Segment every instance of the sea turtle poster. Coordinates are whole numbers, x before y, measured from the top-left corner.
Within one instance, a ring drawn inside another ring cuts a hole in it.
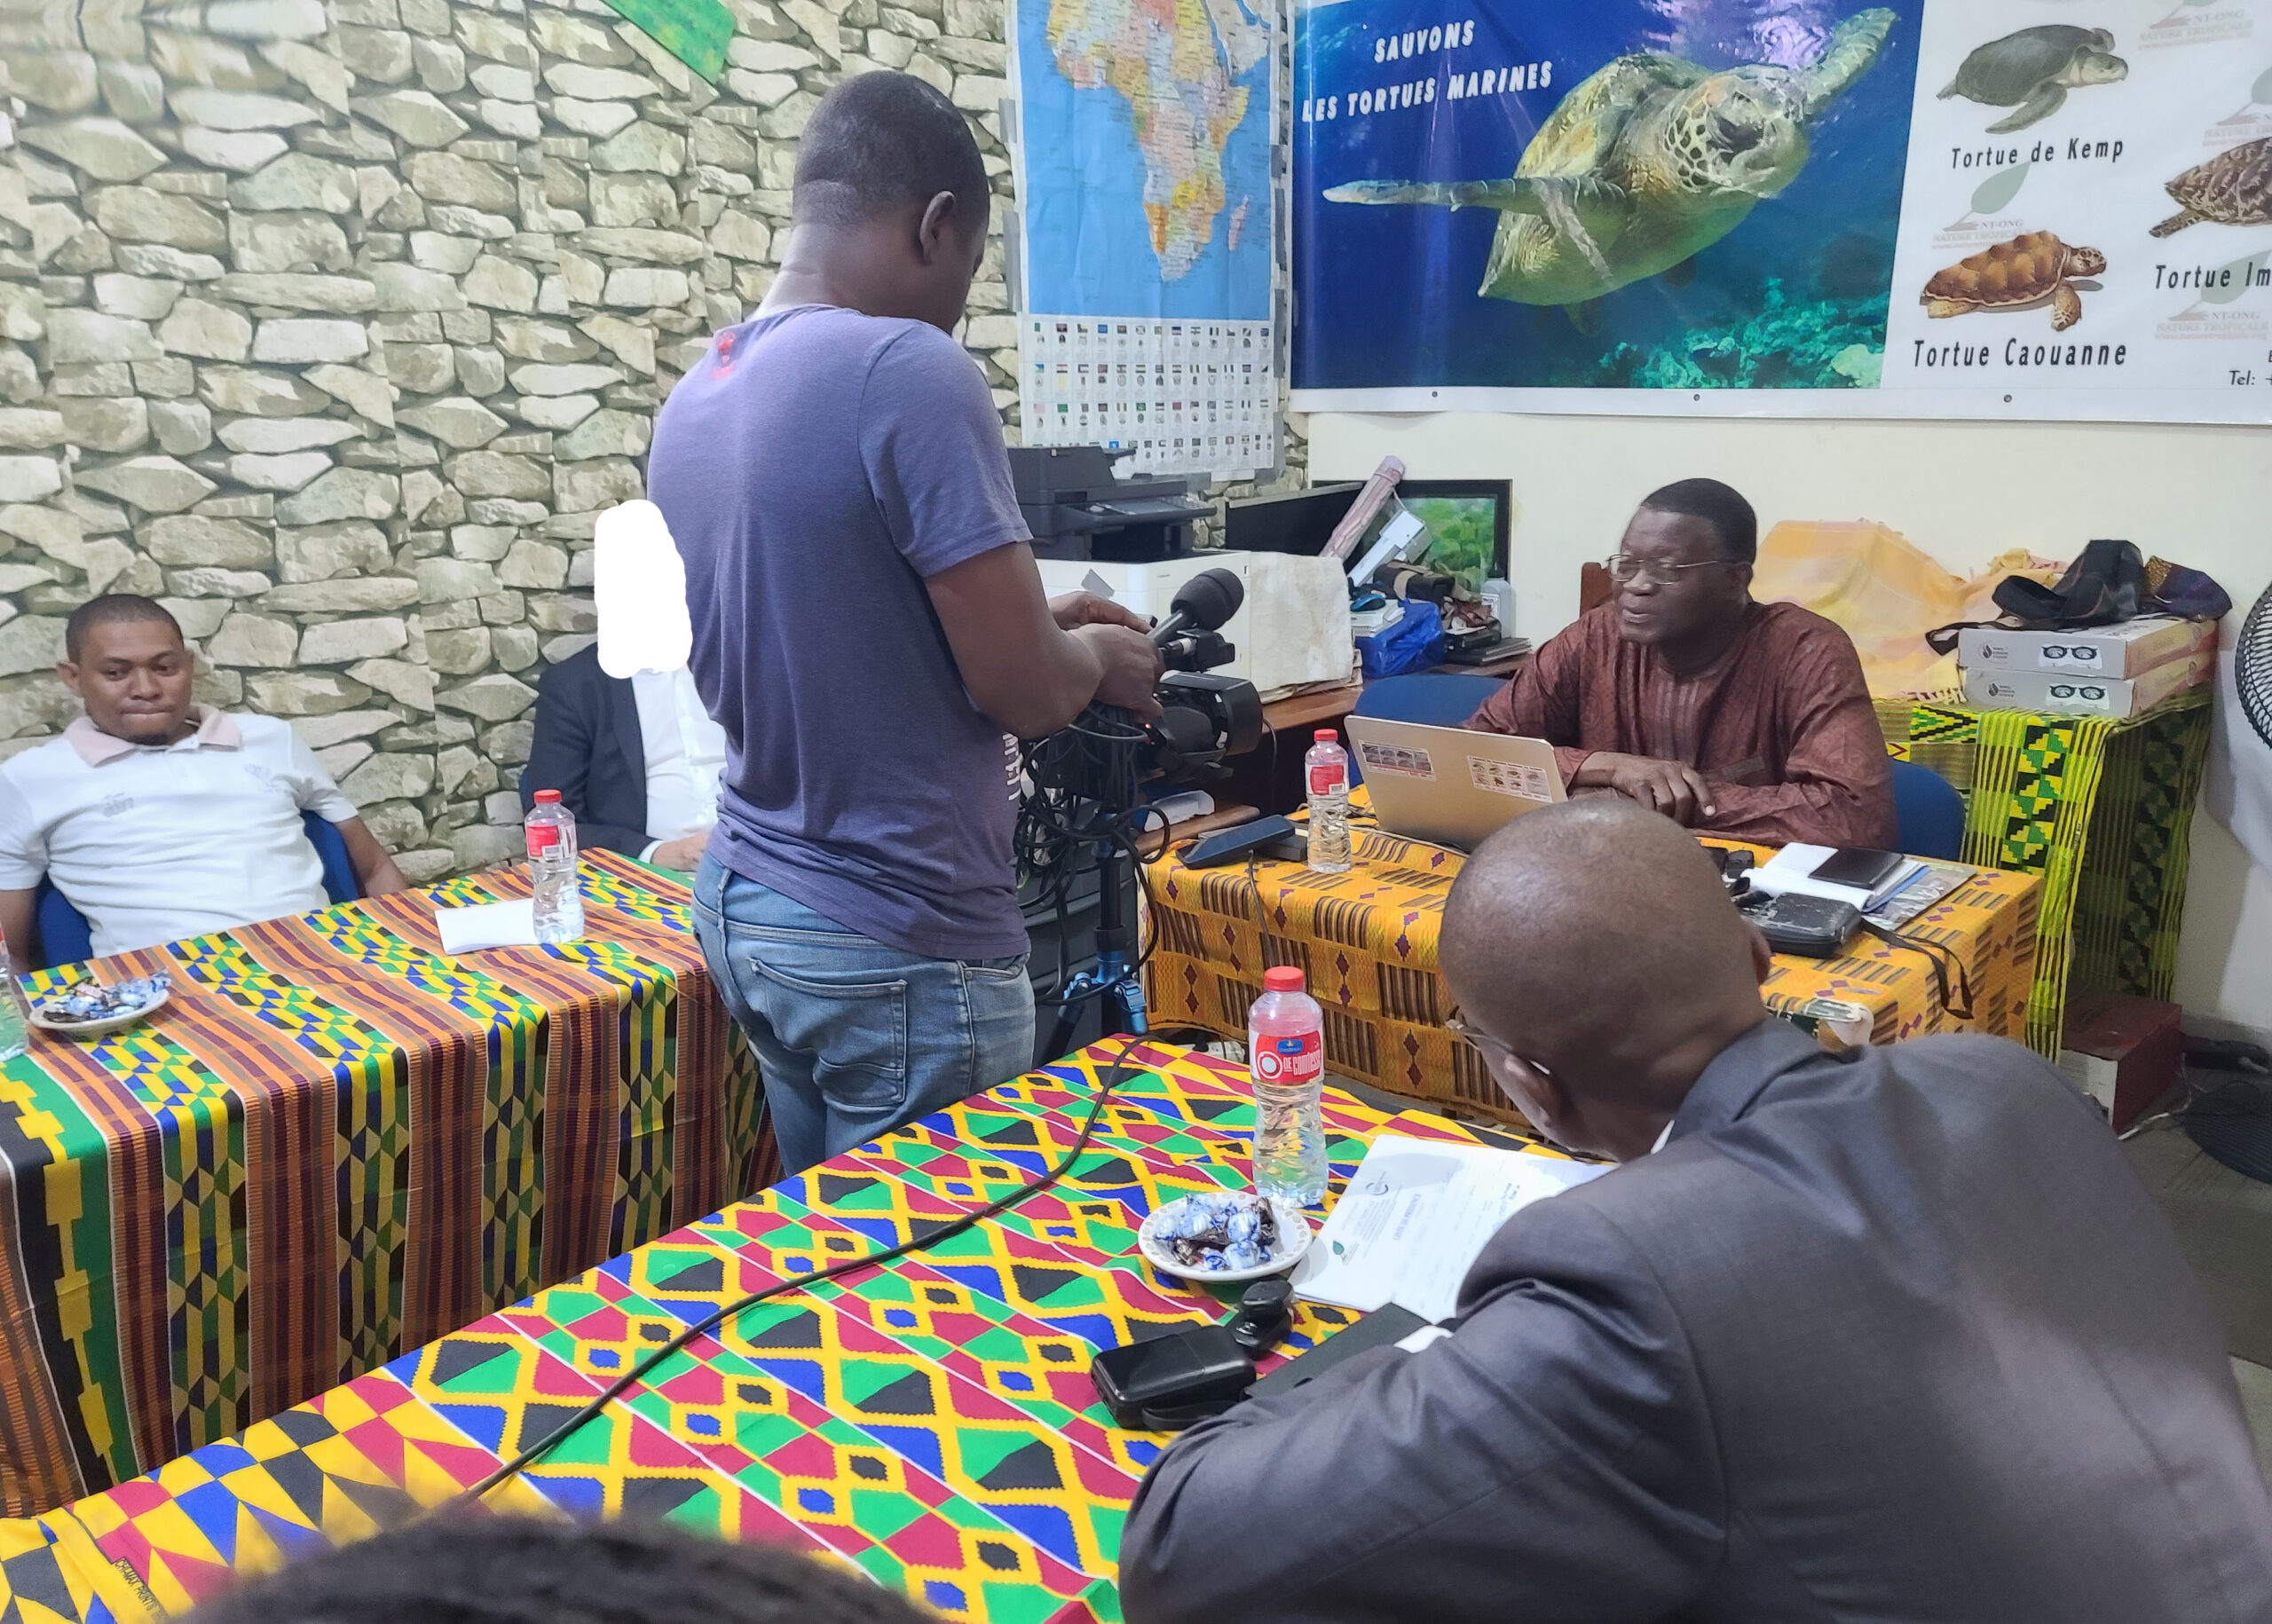
[[[1298,10],[1295,33],[1292,405],[1296,410],[1492,410],[2272,422],[2272,0],[1326,0]]]

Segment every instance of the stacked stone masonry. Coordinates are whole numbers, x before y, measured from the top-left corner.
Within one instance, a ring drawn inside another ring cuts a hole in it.
[[[785,236],[797,139],[820,95],[841,75],[882,66],[920,75],[969,113],[997,190],[996,235],[975,288],[966,339],[1014,422],[1015,340],[998,243],[1011,187],[997,108],[1007,88],[1000,0],[728,0],[738,26],[722,82],[709,85],[599,0],[0,0],[0,73],[8,99],[0,191],[0,757],[52,737],[78,710],[53,672],[69,610],[102,591],[138,591],[165,602],[198,651],[201,698],[289,718],[415,880],[493,861],[518,850],[518,785],[540,670],[592,639],[591,537],[598,512],[640,492],[653,412],[715,328],[739,319],[766,292]]]

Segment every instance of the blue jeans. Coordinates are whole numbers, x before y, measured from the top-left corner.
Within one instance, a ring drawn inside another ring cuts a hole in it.
[[[732,1016],[756,1051],[785,1173],[793,1173],[1032,1068],[1036,1011],[1023,958],[988,961],[935,960],[904,952],[857,934],[705,856],[694,879],[694,924],[706,962]]]

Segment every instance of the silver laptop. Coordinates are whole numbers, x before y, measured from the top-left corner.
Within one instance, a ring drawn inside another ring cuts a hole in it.
[[[1353,715],[1345,720],[1356,762],[1381,828],[1388,832],[1467,853],[1518,815],[1566,800],[1552,747],[1542,740]]]

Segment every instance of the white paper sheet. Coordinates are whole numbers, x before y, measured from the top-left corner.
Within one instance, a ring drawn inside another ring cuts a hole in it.
[[[436,918],[445,953],[453,956],[494,947],[537,944],[531,899],[437,910]]]
[[[1293,1278],[1298,1294],[1306,1299],[1369,1313],[1392,1301],[1433,1322],[1454,1315],[1459,1288],[1476,1257],[1502,1226],[1522,1208],[1598,1177],[1610,1168],[1483,1147],[1390,1135],[1377,1139]]]

